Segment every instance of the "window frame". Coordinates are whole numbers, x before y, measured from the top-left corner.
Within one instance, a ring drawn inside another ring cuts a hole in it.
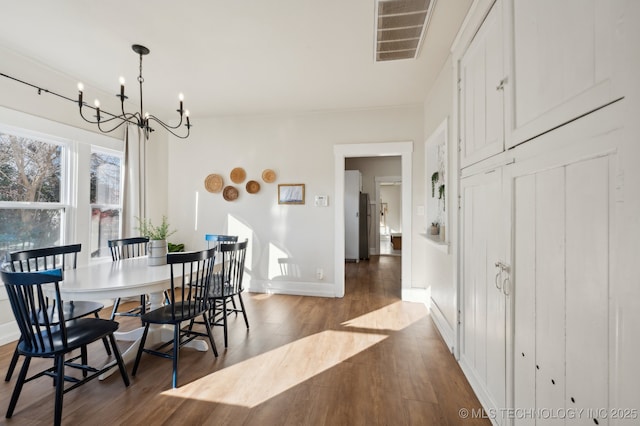
[[[61,226],[63,230],[62,238],[65,244],[72,243],[83,243],[83,249],[78,255],[78,266],[84,265],[104,258],[90,259],[89,249],[91,242],[88,230],[91,215],[90,198],[90,156],[92,147],[102,150],[108,150],[125,155],[125,146],[122,134],[107,135],[90,131],[77,127],[0,106],[0,128],[5,132],[33,137],[48,142],[57,142],[67,145],[66,154],[62,160],[66,165],[61,169],[65,172],[66,185],[61,184],[61,204],[65,209]],[[33,203],[7,202],[22,208],[29,204],[31,208],[36,208]],[[124,174],[124,160],[121,170]],[[0,300],[2,300],[2,292],[0,292]],[[8,209],[10,204],[4,204]]]
[[[88,200],[89,210],[89,223],[91,223],[91,216],[94,208],[116,210],[120,211],[118,231],[118,238],[122,238],[123,229],[124,207],[124,189],[125,167],[125,152],[92,144],[90,148],[89,160],[89,164],[91,164],[91,156],[95,153],[105,154],[117,157],[120,159],[120,177],[119,181],[120,185],[119,192],[120,190],[119,204],[112,204],[92,203],[90,195]],[[101,256],[91,257],[92,262],[107,257],[108,256]],[[89,247],[92,248],[92,232],[89,232]],[[90,186],[91,172],[91,165],[89,165],[89,184]]]

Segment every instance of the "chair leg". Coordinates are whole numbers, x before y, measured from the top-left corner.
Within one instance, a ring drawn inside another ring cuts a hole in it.
[[[207,316],[206,312],[204,313],[203,314],[204,324],[209,338],[212,349],[213,352],[215,357],[218,357],[218,353],[217,348],[213,339],[213,337],[210,322],[209,324],[210,319],[207,318]]]
[[[55,404],[54,425],[57,426],[61,425],[62,409],[63,405],[64,385],[64,369],[65,365],[64,358],[64,354],[56,356],[56,371],[56,383],[55,400]],[[86,347],[82,348],[86,351]]]
[[[105,347],[105,349],[107,353],[107,355],[111,356],[111,350],[109,344],[109,343],[106,337],[105,336],[102,340]],[[95,318],[98,318],[99,320],[99,315],[96,311],[94,314]]]
[[[113,352],[115,356],[117,364],[119,368],[121,375],[126,386],[128,387],[130,383],[128,375],[122,358],[118,348],[116,342],[114,335],[110,333],[109,339],[113,348]]]
[[[173,361],[173,365],[172,384],[173,388],[177,388],[178,370],[178,362],[180,343],[180,323],[174,324],[174,332]]]
[[[246,311],[241,294],[242,293],[238,293],[237,295],[240,302],[240,303],[246,326],[247,329],[249,329],[249,325],[248,318],[246,312]]]
[[[137,371],[138,366],[141,358],[142,353],[144,349],[144,346],[149,328],[149,324],[148,322],[145,326],[136,357],[134,365],[132,372],[132,376],[135,376]]]
[[[11,378],[17,364],[19,356],[17,345],[16,345],[9,367],[6,374],[5,381],[9,382]],[[19,345],[20,341],[18,341]]]
[[[142,322],[142,314],[143,316],[146,312],[146,294],[142,294],[140,297],[140,316],[142,324],[144,325],[144,322]]]
[[[21,392],[22,388],[24,384],[28,369],[32,358],[26,355],[16,383],[6,414],[6,418],[11,418],[15,408]]]
[[[87,349],[86,345],[85,345],[81,347],[81,361],[83,366],[87,366],[88,364],[88,358]],[[83,377],[87,377],[87,370],[83,367],[82,372]]]
[[[223,300],[222,306],[223,312],[223,318],[224,338],[225,348],[229,347],[228,346],[227,325],[227,305],[226,300]]]
[[[114,320],[115,317],[120,303],[120,298],[116,298],[114,301],[114,304],[112,309],[112,313],[110,319],[110,320]]]

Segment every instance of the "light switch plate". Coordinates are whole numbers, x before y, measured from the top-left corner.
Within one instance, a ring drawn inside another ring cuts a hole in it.
[[[315,206],[320,207],[327,207],[328,205],[328,196],[326,195],[316,195],[315,198]]]

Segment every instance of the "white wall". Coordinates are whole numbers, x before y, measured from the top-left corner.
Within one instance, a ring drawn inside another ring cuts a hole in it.
[[[454,262],[451,248],[447,254],[427,243],[426,238],[417,239],[421,244],[422,251],[416,250],[414,256],[420,256],[425,269],[426,282],[431,294],[432,308],[442,315],[451,331],[455,331],[456,317],[456,285],[453,272]],[[433,88],[425,101],[424,118],[424,129],[425,139],[436,130],[445,118],[453,116],[453,93],[452,66],[451,57],[449,57],[442,69]],[[448,144],[449,160],[446,186],[447,190],[447,205],[446,210],[449,216],[447,221],[450,225],[446,230],[452,249],[456,242],[457,234],[451,215],[458,213],[451,201],[457,199],[457,191],[451,184],[450,176],[457,165],[453,158],[457,152],[457,144],[449,139]],[[424,175],[425,186],[430,192],[430,176]],[[426,189],[418,196],[426,205]],[[425,222],[423,218],[421,224],[424,233]],[[449,135],[452,134],[449,128]]]
[[[258,291],[294,292],[299,294],[334,295],[334,161],[333,146],[337,144],[400,141],[423,141],[422,106],[413,107],[267,116],[210,118],[198,120],[191,138],[185,141],[171,140],[168,147],[169,181],[169,219],[179,231],[172,240],[185,243],[188,249],[201,249],[205,246],[204,233],[234,233],[249,237],[251,245],[247,263],[251,289]],[[237,186],[241,196],[234,202],[226,202],[221,195],[206,192],[203,181],[209,173],[220,173],[225,179],[225,184],[230,184],[229,173],[235,167],[244,167],[248,178],[259,181],[262,189],[256,194],[247,194],[243,184]],[[306,205],[277,205],[277,183],[306,183]],[[277,181],[271,185],[261,181],[261,172],[270,167],[277,173]],[[313,207],[314,195],[329,195],[329,207]],[[324,270],[324,279],[318,280],[315,273],[319,267]],[[280,258],[288,267],[281,270]],[[197,218],[193,213],[197,201]]]

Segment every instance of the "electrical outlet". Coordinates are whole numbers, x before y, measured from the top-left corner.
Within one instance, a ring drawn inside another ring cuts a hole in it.
[[[322,280],[324,276],[324,273],[322,268],[317,268],[316,274],[317,278],[317,279]]]

